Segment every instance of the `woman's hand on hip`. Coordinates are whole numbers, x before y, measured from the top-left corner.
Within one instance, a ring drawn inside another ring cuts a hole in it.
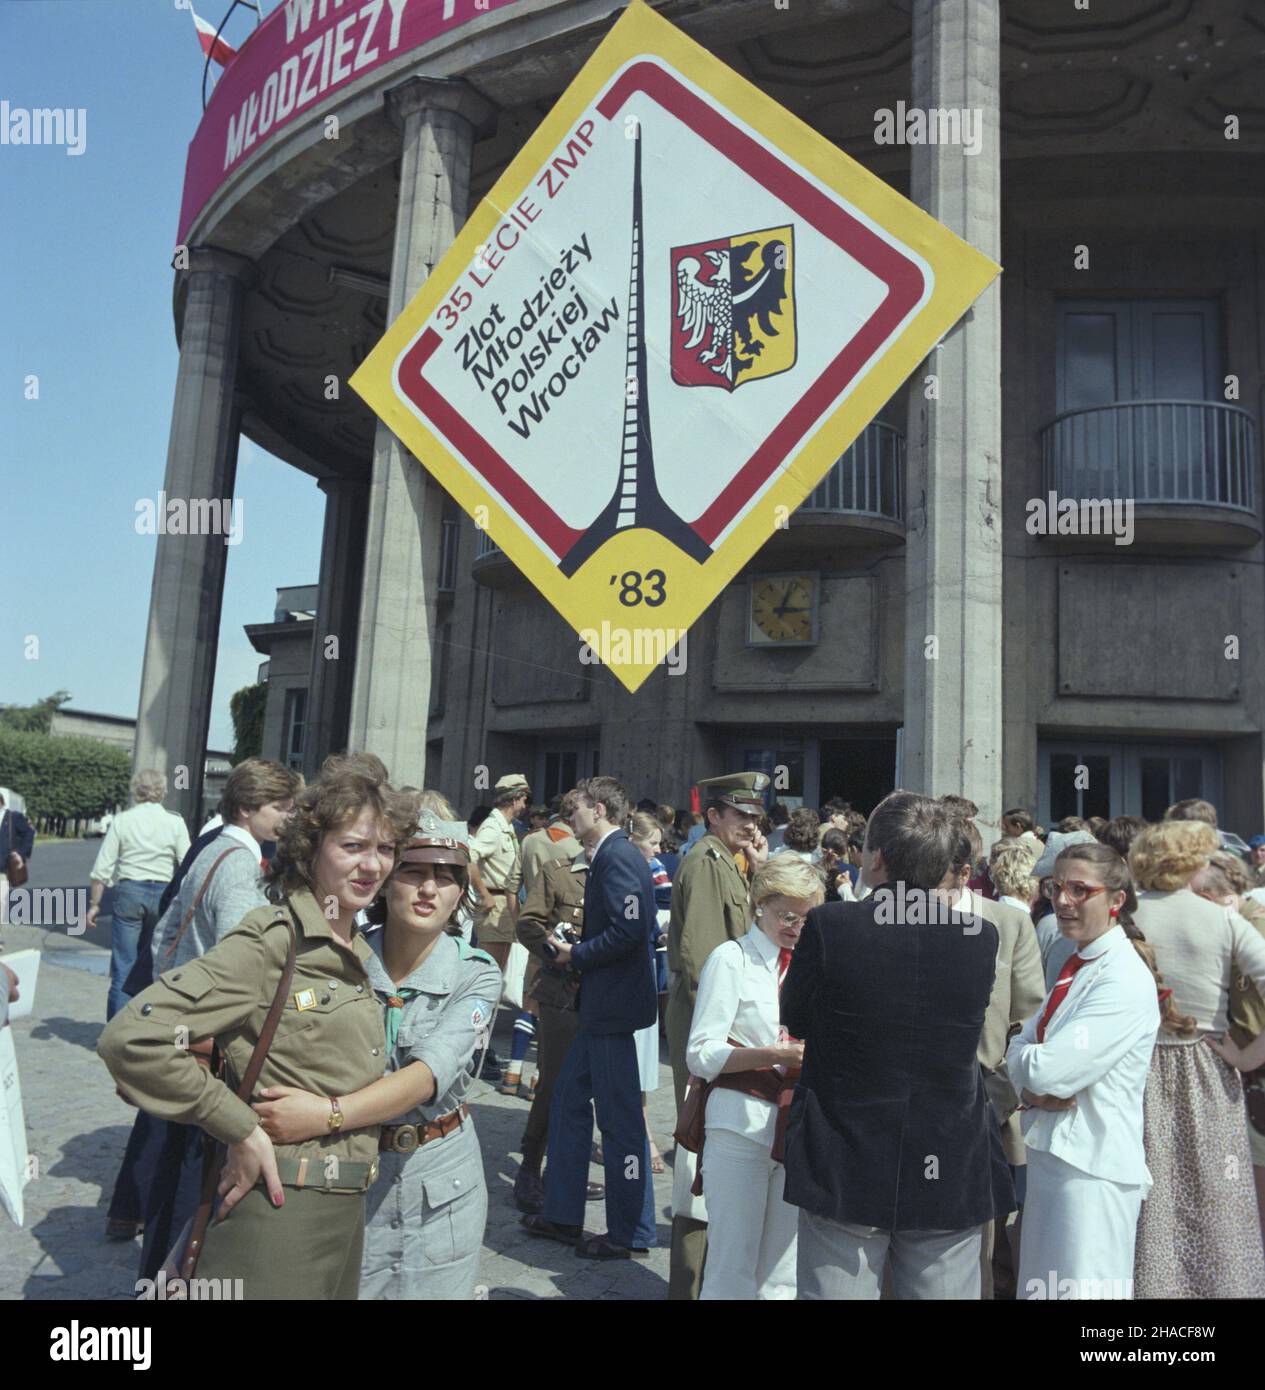
[[[283,1190],[279,1179],[272,1142],[260,1127],[256,1127],[244,1140],[228,1146],[227,1157],[218,1190],[221,1200],[217,1220],[223,1220],[237,1203],[262,1179],[272,1204],[279,1209],[284,1203]]]
[[[1022,1099],[1025,1105],[1030,1108],[1037,1108],[1052,1111],[1061,1111],[1073,1108],[1076,1104],[1075,1097],[1062,1098],[1051,1095],[1037,1095],[1026,1089],[1022,1093]]]
[[[259,1118],[261,1128],[273,1142],[291,1144],[322,1136],[328,1133],[331,1108],[329,1099],[294,1087],[278,1086],[264,1089],[258,1093],[260,1099],[251,1105]]]

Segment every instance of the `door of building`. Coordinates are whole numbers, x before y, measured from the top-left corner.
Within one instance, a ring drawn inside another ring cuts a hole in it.
[[[538,803],[548,803],[552,798],[573,788],[579,780],[599,774],[599,738],[569,740],[543,738],[538,744],[533,794]]]
[[[1221,799],[1222,771],[1220,750],[1213,744],[1177,742],[1128,744],[1053,740],[1039,743],[1038,821],[1050,828],[1067,816],[1112,818],[1119,815],[1139,815],[1150,821],[1161,820],[1165,809],[1176,801],[1201,797],[1217,805]]]

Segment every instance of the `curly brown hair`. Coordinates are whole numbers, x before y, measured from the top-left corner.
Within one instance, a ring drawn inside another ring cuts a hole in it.
[[[295,810],[280,833],[276,853],[268,868],[265,891],[270,901],[279,902],[293,892],[304,888],[316,895],[314,864],[324,835],[357,820],[366,809],[370,810],[398,849],[412,834],[416,826],[416,798],[403,795],[384,782],[350,771],[336,770],[320,777],[298,797]]]

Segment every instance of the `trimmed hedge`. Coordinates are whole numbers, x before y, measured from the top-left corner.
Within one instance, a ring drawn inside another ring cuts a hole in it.
[[[19,733],[0,727],[0,782],[25,798],[27,818],[62,817],[69,819],[97,818],[115,807],[128,804],[131,759],[126,751],[85,737],[58,737],[37,733]]]

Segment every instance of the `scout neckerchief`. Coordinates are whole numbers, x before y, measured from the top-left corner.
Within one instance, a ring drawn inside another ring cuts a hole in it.
[[[387,1011],[385,1017],[386,1045],[388,1053],[393,1052],[396,1046],[403,1010],[407,1003],[425,991],[414,988],[397,987],[396,992],[386,997]]]

